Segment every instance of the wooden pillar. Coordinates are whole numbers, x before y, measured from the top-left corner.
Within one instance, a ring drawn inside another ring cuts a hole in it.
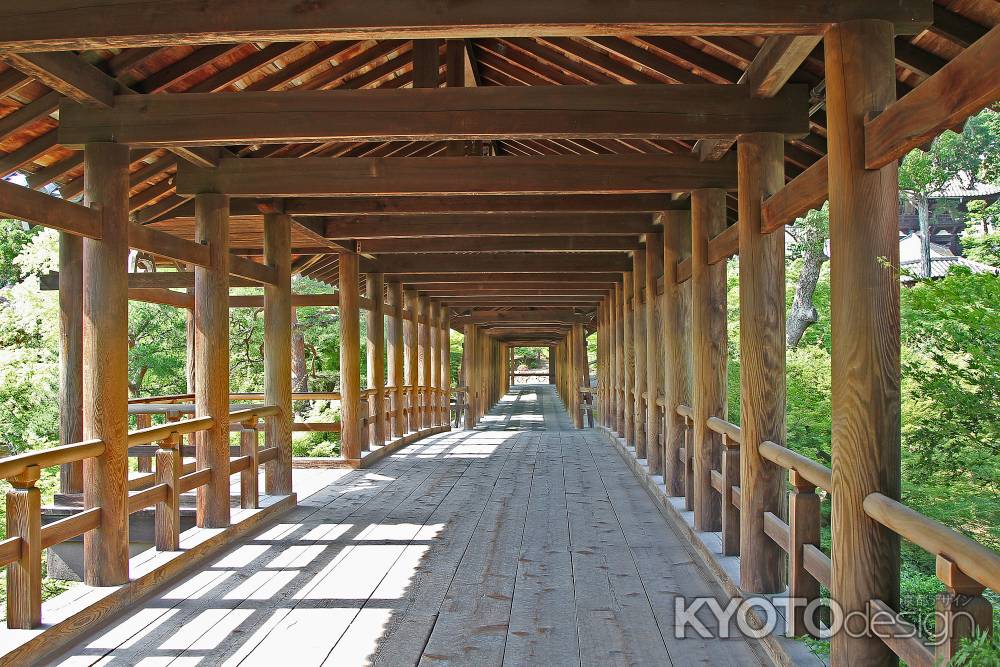
[[[833,25],[824,38],[827,79],[827,100],[831,265],[833,534],[831,596],[839,602],[845,615],[864,611],[869,600],[877,598],[898,609],[899,589],[899,541],[897,535],[868,517],[861,506],[865,497],[875,491],[897,500],[900,493],[900,390],[898,197],[897,162],[876,170],[864,169],[864,123],[866,116],[876,115],[895,99],[893,28],[891,23],[869,20]],[[896,657],[877,636],[851,637],[844,631],[832,637],[831,664],[896,665]]]
[[[420,419],[418,405],[418,389],[419,367],[418,342],[419,311],[416,293],[408,290],[404,294],[406,307],[409,317],[404,322],[405,381],[408,389],[406,428],[410,432],[419,430]]]
[[[444,425],[450,425],[450,414],[451,380],[450,310],[442,305],[440,312],[440,347],[439,386],[441,390],[439,424]]]
[[[82,363],[83,349],[83,238],[62,231],[59,236],[59,297],[60,319],[60,445],[72,444],[83,440],[83,370]],[[75,462],[62,465],[60,471],[60,491],[64,494],[78,494],[83,492],[83,462]]]
[[[625,420],[626,404],[625,386],[626,382],[624,341],[625,337],[624,320],[624,301],[623,296],[626,292],[624,283],[616,286],[615,293],[615,350],[616,364],[615,370],[616,376],[616,431],[619,436],[624,437],[626,432]]]
[[[634,320],[632,308],[632,303],[634,296],[634,274],[629,270],[623,274],[623,286],[621,307],[623,324],[623,390],[624,430],[623,436],[628,445],[634,445],[635,439],[635,398],[634,394],[635,358],[634,335]]]
[[[471,429],[475,427],[477,410],[475,388],[477,383],[476,358],[476,326],[472,324],[465,324],[464,329],[463,356],[463,369],[464,373],[463,382],[466,387],[466,402],[464,424],[465,429]]]
[[[741,519],[740,523],[741,589],[755,593],[774,593],[783,589],[783,551],[764,531],[764,512],[783,516],[787,476],[784,469],[764,459],[757,448],[765,440],[785,445],[785,257],[783,232],[765,234],[761,233],[761,203],[784,185],[783,136],[778,133],[742,135],[738,139],[739,200],[740,388],[741,426],[744,444],[740,455]]]
[[[265,492],[270,495],[286,495],[292,493],[292,352],[291,348],[292,330],[291,255],[291,219],[285,214],[269,213],[264,215],[264,263],[276,269],[277,284],[264,286],[264,400],[266,404],[278,406],[282,411],[267,420],[270,444],[277,447],[277,459],[265,465]]]
[[[413,68],[413,88],[435,88],[439,86],[440,70],[439,39],[415,39],[412,46]]]
[[[198,469],[211,468],[211,481],[197,490],[197,526],[207,528],[227,527],[230,522],[229,485],[229,306],[229,202],[227,196],[213,193],[204,193],[196,196],[196,240],[210,247],[210,267],[195,267],[196,381],[195,402],[197,416],[211,416],[215,421],[213,427],[198,434],[196,450]],[[290,336],[290,331],[286,329],[283,335]]]
[[[83,439],[101,439],[105,444],[104,455],[84,460],[83,473],[84,508],[101,507],[101,525],[84,534],[84,581],[90,586],[112,586],[126,583],[129,578],[127,479],[128,468],[127,445],[128,417],[127,331],[128,315],[127,279],[128,227],[128,178],[129,150],[127,146],[109,143],[86,144],[84,193],[86,205],[100,209],[102,216],[102,238],[83,241],[83,432]]]
[[[435,310],[434,304],[428,299],[422,302],[421,312],[422,320],[419,330],[419,344],[421,364],[419,375],[423,398],[422,402],[421,423],[422,428],[428,428],[433,425],[433,418],[432,399],[433,395],[432,376],[433,359],[431,330],[434,328]]]
[[[632,408],[633,428],[633,440],[637,458],[642,459],[646,458],[645,424],[646,420],[644,404],[642,395],[646,388],[646,372],[645,313],[643,303],[643,292],[645,288],[645,250],[640,249],[633,252],[633,274],[631,301],[632,312],[631,316],[634,364],[633,373],[633,404]]]
[[[690,253],[690,213],[679,211],[660,213],[664,233],[663,244],[664,288],[662,302],[661,325],[664,348],[664,471],[667,491],[670,496],[685,496],[685,485],[686,464],[680,460],[680,449],[685,447],[686,427],[684,418],[677,413],[677,406],[690,403],[690,368],[689,363],[691,347],[690,322],[690,303],[691,281],[677,283],[677,264]]]
[[[658,345],[660,338],[656,317],[656,305],[659,300],[657,293],[657,274],[661,271],[662,265],[663,248],[661,235],[657,233],[647,233],[646,240],[644,275],[644,318],[645,372],[644,384],[647,397],[644,434],[646,446],[645,452],[649,471],[653,474],[663,474],[662,448],[659,443],[660,427],[660,411],[657,401],[660,391],[660,379],[664,366],[659,362]]]
[[[388,383],[392,388],[391,408],[392,412],[392,437],[397,438],[402,437],[406,431],[406,425],[403,412],[404,361],[403,330],[404,326],[403,313],[403,292],[401,282],[393,280],[388,284],[388,297],[391,310],[389,314],[387,343],[388,347]]]
[[[721,526],[721,499],[711,484],[711,471],[721,469],[721,436],[707,428],[707,419],[711,417],[727,418],[727,359],[726,262],[709,264],[708,245],[710,239],[723,231],[726,225],[725,191],[714,189],[692,191],[691,228],[691,265],[692,269],[691,334],[693,357],[693,397],[694,513],[696,530],[717,531]]]
[[[359,259],[356,253],[344,251],[339,254],[339,311],[341,323],[340,356],[341,396],[341,449],[342,457],[349,460],[356,460],[361,458],[360,397],[360,314]]]
[[[372,445],[380,447],[386,443],[385,422],[385,347],[384,306],[385,300],[384,277],[382,273],[367,273],[366,278],[366,293],[374,308],[367,312],[366,341],[367,345],[366,368],[368,388],[374,390],[371,413],[374,419],[373,426],[374,441]]]

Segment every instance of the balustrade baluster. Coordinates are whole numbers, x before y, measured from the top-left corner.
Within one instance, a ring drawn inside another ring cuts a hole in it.
[[[36,465],[30,465],[20,474],[10,479],[12,488],[6,493],[7,537],[21,537],[21,557],[7,566],[7,624],[9,629],[31,629],[41,625],[41,512],[40,491],[34,486],[40,477],[40,468]]]

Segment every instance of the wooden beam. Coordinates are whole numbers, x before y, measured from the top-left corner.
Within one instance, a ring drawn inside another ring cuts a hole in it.
[[[865,166],[869,169],[877,169],[906,155],[909,151],[922,146],[944,131],[962,124],[970,116],[1000,98],[1000,25],[974,43],[925,81],[865,124]]]
[[[515,236],[476,238],[458,236],[450,238],[378,239],[362,241],[358,244],[359,251],[377,254],[402,254],[459,252],[524,251],[538,252],[569,251],[579,252],[590,251],[626,251],[638,249],[639,244],[636,236],[557,236],[551,237]]]
[[[577,214],[540,213],[532,215],[512,215],[472,214],[462,216],[448,215],[425,215],[404,218],[400,216],[369,216],[361,218],[331,218],[326,221],[325,233],[328,238],[355,239],[413,239],[400,243],[389,241],[369,241],[361,243],[371,252],[379,252],[376,247],[407,247],[419,240],[431,237],[442,237],[431,244],[446,240],[471,243],[492,243],[500,245],[517,241],[481,238],[471,239],[466,237],[537,237],[598,236],[607,237],[613,235],[634,236],[655,230],[650,215],[638,213],[618,214],[581,213]],[[570,242],[547,239],[548,243]],[[539,237],[534,242],[543,243]],[[578,238],[581,243],[589,243]]]
[[[176,291],[168,289],[154,288],[131,288],[127,291],[129,300],[168,305],[180,308],[190,309],[194,309],[194,296],[188,293]]]
[[[283,200],[283,211],[299,219],[308,216],[366,216],[385,217],[389,216],[491,214],[568,213],[622,213],[655,212],[687,207],[686,203],[673,200],[669,195],[653,194],[610,195],[606,194],[572,194],[568,195],[509,195],[497,196],[485,195],[366,197],[319,197],[287,198]],[[233,200],[231,216],[260,215],[258,203],[244,199]],[[193,219],[194,212],[193,201],[179,204],[170,212],[169,219]]]
[[[473,324],[505,324],[518,323],[527,324],[544,323],[571,324],[585,319],[583,316],[570,309],[550,308],[552,309],[544,309],[520,311],[512,310],[492,311],[474,311],[469,315],[452,312],[452,323]]]
[[[241,256],[229,254],[229,274],[239,277],[264,285],[276,285],[278,278],[277,273],[273,267],[253,261]]]
[[[74,235],[97,239],[101,237],[101,216],[97,210],[73,203],[2,180],[0,180],[0,217],[17,219],[51,228]]]
[[[694,35],[821,34],[832,23],[868,18],[890,21],[899,34],[911,34],[929,25],[932,18],[929,3],[913,1],[850,0],[832,4],[824,0],[774,4],[747,0],[730,1],[722,12],[717,5],[671,0],[642,0],[616,5],[584,5],[564,0],[539,4],[502,5],[488,0],[472,0],[462,3],[460,13],[431,2],[402,3],[382,0],[352,5],[313,4],[304,9],[298,0],[244,0],[204,4],[181,0],[143,0],[126,3],[102,4],[94,0],[39,0],[29,6],[19,4],[0,10],[0,50],[19,51],[82,50],[234,42],[322,41],[384,39],[467,38],[497,36]]]
[[[762,233],[770,233],[794,221],[811,209],[820,208],[827,199],[828,189],[828,169],[827,158],[824,156],[764,201],[762,209]]]
[[[210,262],[210,250],[208,246],[184,239],[169,233],[147,226],[135,224],[129,224],[128,229],[128,241],[131,248],[162,257],[179,261],[190,265],[208,267]]]
[[[739,244],[740,228],[738,224],[734,224],[729,226],[710,240],[708,246],[708,264],[714,264],[725,261],[730,257],[739,254]]]
[[[56,53],[5,53],[2,58],[13,67],[31,76],[57,92],[76,102],[105,107],[113,107],[118,86],[115,80],[86,61],[71,53]]]
[[[499,272],[478,273],[474,272],[462,273],[407,273],[395,275],[395,279],[399,280],[405,284],[419,285],[423,283],[442,283],[461,284],[473,282],[481,282],[490,283],[501,281],[508,283],[545,281],[546,284],[567,284],[592,282],[613,283],[621,281],[621,276],[619,272],[613,272],[550,274],[541,277],[535,272],[519,272],[515,273]]]
[[[808,86],[790,86],[769,98],[751,97],[745,87],[708,84],[615,87],[611,86],[563,86],[300,91],[249,92],[117,97],[109,110],[65,100],[60,109],[59,139],[62,145],[75,149],[88,142],[113,140],[137,147],[384,141],[412,141],[526,138],[550,139],[569,138],[645,139],[732,138],[741,133],[768,131],[792,135],[808,134]]]
[[[606,253],[594,252],[562,255],[534,253],[457,254],[437,253],[429,256],[405,255],[378,259],[376,264],[381,272],[395,274],[424,273],[436,274],[444,272],[469,273],[519,273],[523,272],[556,273],[572,272],[579,273],[589,273],[627,270],[631,264],[626,254],[610,252]]]
[[[734,188],[736,179],[734,158],[724,158],[717,162],[702,162],[692,155],[646,154],[555,156],[526,158],[508,157],[356,158],[348,159],[302,158],[224,159],[217,168],[202,168],[185,163],[179,164],[176,185],[178,194],[195,194],[208,191],[221,192],[240,197],[272,197],[335,194],[342,195],[489,194],[657,193],[705,188]]]

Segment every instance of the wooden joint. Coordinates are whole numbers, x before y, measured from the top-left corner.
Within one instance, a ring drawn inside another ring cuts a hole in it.
[[[966,574],[951,560],[946,556],[938,554],[936,560],[936,575],[947,588],[950,593],[976,596],[981,595],[986,587]]]
[[[798,471],[793,468],[789,469],[789,481],[794,488],[794,493],[798,494],[815,493],[817,487],[802,476]]]
[[[33,465],[27,465],[21,473],[9,479],[12,486],[19,489],[27,489],[34,488],[35,484],[40,478],[40,466],[31,464]]]

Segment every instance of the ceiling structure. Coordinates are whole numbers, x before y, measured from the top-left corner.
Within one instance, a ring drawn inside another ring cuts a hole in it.
[[[292,216],[294,265],[302,274],[335,285],[340,249],[362,253],[362,271],[386,272],[425,296],[450,306],[460,321],[484,323],[508,340],[556,340],[572,320],[592,315],[597,302],[631,265],[630,254],[656,225],[656,212],[687,207],[685,190],[705,181],[729,189],[728,214],[735,221],[734,125],[716,136],[683,117],[677,133],[616,132],[617,115],[595,120],[586,137],[552,133],[481,140],[459,135],[442,141],[404,135],[411,116],[397,108],[398,131],[373,108],[370,127],[339,127],[334,109],[314,108],[323,139],[295,137],[296,115],[264,137],[229,106],[223,105],[217,117],[173,124],[159,136],[132,137],[130,208],[135,221],[190,239],[194,234],[192,192],[216,186],[233,195],[231,241],[232,251],[255,259],[262,255],[263,213],[278,209]],[[0,178],[22,171],[32,189],[57,189],[64,198],[81,198],[83,187],[82,143],[95,137],[77,130],[87,108],[67,115],[67,99],[103,109],[120,100],[118,106],[181,114],[199,99],[274,92],[311,105],[310,91],[360,91],[348,104],[365,105],[368,90],[395,104],[392,89],[439,86],[509,89],[496,99],[521,95],[532,104],[556,86],[637,86],[655,96],[706,84],[712,96],[729,94],[724,85],[740,83],[761,98],[761,115],[784,107],[805,110],[808,117],[786,131],[785,172],[789,181],[822,160],[826,151],[823,51],[819,36],[774,35],[786,31],[718,30],[695,28],[624,35],[600,30],[509,31],[517,36],[412,41],[393,35],[312,35],[295,29],[267,41],[238,41],[240,33],[159,38],[67,41],[63,47],[31,42],[39,51],[0,54],[0,156]],[[934,3],[932,25],[895,39],[898,94],[906,94],[1000,22],[1000,3],[993,0],[945,0]],[[363,191],[355,174],[382,168],[394,191]],[[520,122],[516,116],[466,115],[488,129]],[[421,174],[432,168],[438,181],[430,188]],[[162,97],[162,105],[145,104],[145,96]],[[207,140],[198,132],[213,132],[226,138]],[[651,183],[646,189],[630,186],[637,180]],[[737,105],[722,100],[719,113]],[[67,123],[60,133],[60,104]],[[0,43],[13,39],[0,28]],[[491,171],[496,164],[514,177]]]

